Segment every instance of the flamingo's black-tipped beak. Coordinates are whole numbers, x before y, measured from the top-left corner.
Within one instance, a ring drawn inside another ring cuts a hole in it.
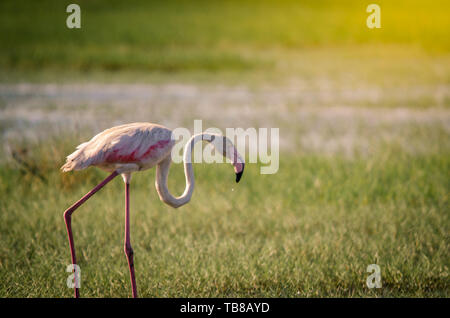
[[[236,173],[236,182],[237,184],[240,180],[243,174],[244,170],[245,164],[242,164],[242,170],[240,172]]]

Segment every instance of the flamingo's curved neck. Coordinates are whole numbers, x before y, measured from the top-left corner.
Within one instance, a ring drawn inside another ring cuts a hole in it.
[[[189,140],[184,149],[184,155],[183,157],[186,185],[184,192],[181,196],[175,197],[170,193],[167,184],[168,177],[171,161],[171,157],[170,155],[156,166],[156,182],[155,184],[157,191],[161,200],[167,204],[175,208],[179,207],[189,202],[192,196],[194,188],[194,176],[192,164],[192,153],[195,143],[202,140],[211,141],[211,135],[207,134],[198,134],[200,135],[195,135]]]

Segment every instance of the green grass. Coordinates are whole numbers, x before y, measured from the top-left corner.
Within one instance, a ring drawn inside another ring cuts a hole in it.
[[[279,172],[274,175],[260,175],[258,165],[248,164],[242,183],[235,185],[232,169],[227,165],[195,165],[197,183],[192,202],[176,211],[159,201],[154,186],[154,170],[134,175],[131,190],[131,227],[139,293],[146,297],[401,297],[449,297],[449,216],[448,201],[450,156],[447,150],[436,154],[412,156],[387,146],[383,151],[369,158],[357,157],[350,159],[338,156],[282,155]],[[62,212],[104,177],[104,173],[94,169],[85,172],[62,174],[57,170],[65,152],[74,145],[53,141],[30,151],[29,162],[36,155],[45,181],[6,162],[0,169],[1,216],[0,229],[0,297],[71,297],[73,292],[66,287],[66,266],[71,262]],[[74,235],[82,273],[82,295],[88,297],[126,297],[130,295],[128,270],[123,249],[123,182],[118,178],[76,212],[73,218]],[[365,286],[367,265],[375,263],[381,267],[383,288],[371,291]],[[169,185],[173,192],[181,193],[184,187],[183,173],[180,164],[172,167]]]
[[[425,4],[421,1],[378,1],[382,11],[382,29],[371,30],[366,27],[366,8],[370,1],[351,0],[337,1],[316,1],[149,1],[78,1],[82,14],[82,29],[67,29],[65,22],[68,15],[64,10],[71,1],[3,1],[0,5],[0,66],[6,71],[74,70],[83,72],[99,70],[112,71],[128,70],[172,72],[203,70],[214,72],[219,71],[250,71],[272,67],[278,61],[264,52],[276,49],[283,51],[367,45],[395,45],[410,48],[420,48],[434,54],[448,54],[450,47],[448,32],[450,25],[446,13],[450,7],[448,1],[435,1]]]

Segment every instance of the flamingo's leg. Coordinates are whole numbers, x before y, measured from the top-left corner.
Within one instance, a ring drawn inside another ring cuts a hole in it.
[[[98,191],[119,174],[117,171],[115,171],[105,179],[75,203],[64,212],[64,217],[68,235],[69,239],[69,242],[71,253],[72,264],[76,265],[76,257],[71,225],[71,217],[72,213]],[[76,286],[80,286],[77,281],[78,276],[76,272],[74,276],[75,283],[75,297],[79,299],[79,290]],[[76,271],[76,267],[74,267],[74,272]]]
[[[125,234],[124,247],[124,251],[126,255],[129,267],[131,284],[132,290],[132,295],[134,299],[138,297],[135,277],[134,264],[133,255],[134,253],[130,241],[130,227],[129,196],[129,189],[130,185],[129,182],[130,176],[128,173],[127,175],[123,175],[125,183]]]

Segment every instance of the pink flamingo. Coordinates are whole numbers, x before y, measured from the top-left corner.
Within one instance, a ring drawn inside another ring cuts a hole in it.
[[[183,157],[186,186],[184,193],[178,197],[174,197],[168,190],[167,181],[171,160],[171,150],[175,143],[171,130],[160,125],[148,123],[133,123],[110,128],[93,137],[90,141],[80,144],[75,152],[69,155],[65,164],[61,167],[62,171],[81,170],[91,166],[96,166],[111,173],[110,175],[64,212],[64,217],[68,235],[71,254],[72,264],[76,264],[76,257],[71,225],[71,215],[80,206],[115,177],[121,174],[125,184],[125,236],[124,249],[129,267],[132,291],[132,296],[137,297],[137,292],[134,269],[133,252],[130,241],[130,235],[129,186],[132,172],[143,171],[156,165],[156,180],[155,185],[160,198],[165,203],[175,208],[182,206],[190,201],[194,188],[194,177],[191,158],[193,148],[195,143],[202,140],[210,142],[223,155],[232,161],[236,175],[236,182],[239,182],[244,170],[244,162],[230,140],[226,137],[213,134],[204,133],[192,136],[185,147]],[[79,290],[77,282],[78,276],[74,265],[75,297],[79,298]]]

